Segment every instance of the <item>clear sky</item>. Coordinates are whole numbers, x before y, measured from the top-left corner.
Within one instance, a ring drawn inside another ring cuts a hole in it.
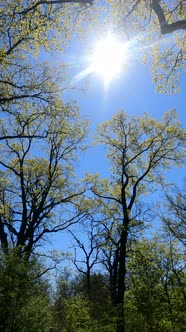
[[[117,112],[124,109],[128,114],[140,116],[145,112],[149,113],[153,117],[159,120],[162,116],[164,112],[168,111],[173,108],[177,110],[178,118],[186,129],[186,118],[185,114],[186,98],[186,75],[183,74],[181,82],[181,92],[170,96],[155,92],[155,87],[152,82],[150,64],[141,64],[134,55],[131,59],[127,59],[127,62],[119,76],[115,77],[107,89],[105,89],[103,79],[94,73],[90,74],[79,82],[79,86],[84,87],[85,93],[78,89],[66,90],[63,97],[67,101],[72,100],[76,100],[80,107],[81,115],[91,120],[90,135],[90,140],[92,140],[95,133],[96,127],[99,123],[110,119]],[[72,79],[72,82],[75,82],[75,76],[80,73],[82,69],[86,68],[88,54],[87,50],[90,49],[83,42],[75,41],[69,45],[64,54],[59,54],[52,60],[56,65],[64,62],[69,65],[69,75]],[[85,172],[99,173],[104,177],[109,174],[108,165],[105,158],[103,147],[93,147],[82,153],[78,170],[79,176],[83,176]],[[66,233],[52,235],[52,248],[67,251],[72,250],[72,245]],[[167,174],[167,180],[171,182],[176,182],[182,185],[183,178],[186,174],[186,168],[180,169],[177,168],[169,171]],[[147,199],[152,199],[149,195]]]
[[[65,100],[73,99],[77,101],[80,107],[81,115],[85,116],[91,120],[91,128],[90,139],[92,139],[98,124],[111,118],[117,111],[125,110],[128,114],[140,116],[146,112],[158,120],[160,120],[164,112],[168,111],[173,108],[177,110],[178,118],[184,128],[186,128],[186,75],[183,74],[181,80],[181,93],[168,96],[170,95],[161,94],[156,92],[152,80],[150,64],[142,64],[138,59],[133,56],[131,62],[128,58],[120,75],[114,78],[106,90],[103,80],[99,75],[92,73],[79,83],[85,88],[85,94],[77,89],[67,90],[64,94]],[[101,172],[103,176],[106,170],[103,155],[103,149],[97,146],[94,150],[90,149],[81,156],[81,162],[80,175],[87,171],[94,172]],[[74,70],[72,65],[72,78],[81,71],[81,67],[86,66],[85,55],[88,55],[86,44],[79,42],[74,42],[74,47],[72,42],[64,55],[61,56],[63,61],[70,64],[81,64],[81,66],[76,65]],[[171,180],[175,181],[175,173],[178,181],[182,181],[184,174],[186,174],[185,169],[178,170],[169,172]],[[57,62],[61,60],[57,58]]]

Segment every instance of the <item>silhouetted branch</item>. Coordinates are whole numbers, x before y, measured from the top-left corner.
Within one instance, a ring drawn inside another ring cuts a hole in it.
[[[160,1],[158,0],[152,0],[151,7],[157,16],[160,26],[161,33],[164,34],[168,34],[181,29],[186,30],[186,20],[179,20],[175,22],[168,24],[170,23],[167,23],[165,15],[163,10],[160,4]]]

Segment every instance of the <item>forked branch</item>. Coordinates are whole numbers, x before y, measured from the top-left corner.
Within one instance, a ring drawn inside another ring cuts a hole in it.
[[[158,0],[152,0],[151,7],[157,16],[159,23],[161,32],[163,35],[166,34],[173,33],[174,31],[181,30],[186,30],[186,20],[179,20],[175,22],[168,24],[164,12],[160,4],[160,1]]]

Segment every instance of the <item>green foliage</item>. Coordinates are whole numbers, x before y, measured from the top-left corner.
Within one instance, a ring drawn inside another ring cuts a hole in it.
[[[95,332],[109,327],[110,331],[114,331],[115,323],[115,311],[111,304],[110,296],[107,285],[108,278],[100,273],[95,273],[91,274],[91,284],[90,295],[87,291],[86,282],[86,277],[80,274],[75,278],[68,273],[60,276],[57,283],[57,290],[55,296],[55,301],[53,309],[54,311],[54,331],[62,331],[59,329],[64,329],[68,331],[75,329],[86,331],[91,331]]]
[[[98,218],[104,220],[99,225],[99,231],[100,237],[105,236],[107,244],[115,243],[116,245],[124,227],[129,227],[131,233],[136,226],[138,230],[143,226],[145,220],[144,209],[140,202],[143,196],[155,191],[159,185],[164,185],[164,173],[170,168],[174,166],[180,167],[184,164],[185,152],[184,144],[185,138],[185,132],[177,120],[175,111],[171,111],[164,114],[161,121],[157,121],[146,114],[142,117],[130,117],[124,111],[117,114],[109,121],[103,123],[98,128],[97,143],[106,146],[107,156],[111,166],[110,178],[104,179],[100,179],[99,175],[87,175],[87,181],[90,181],[92,190],[97,198],[97,206],[99,206],[99,214]],[[128,220],[128,224],[123,225],[123,220],[127,216]]]
[[[179,0],[163,1],[150,0],[146,1],[142,0],[134,1],[130,0],[116,1],[109,0],[107,1],[110,5],[110,21],[115,25],[118,32],[129,42],[128,44],[130,48],[130,55],[136,58],[140,58],[145,62],[149,59],[152,63],[152,79],[156,86],[157,91],[161,93],[178,93],[180,90],[180,78],[185,69],[185,46],[186,40],[184,36],[184,31],[186,28],[185,11],[183,1]]]
[[[115,311],[113,307],[112,307],[110,295],[108,287],[108,277],[107,275],[103,275],[100,273],[91,273],[90,280],[90,294],[87,293],[86,282],[86,277],[82,275],[79,279],[78,285],[78,292],[88,299],[89,302],[91,318],[95,327],[99,325],[102,329],[104,326],[113,325],[114,323],[115,315]]]
[[[180,252],[176,242],[171,244],[163,243],[161,239],[157,237],[149,240],[142,240],[132,247],[132,251],[129,253],[128,268],[129,273],[127,279],[128,283],[126,295],[126,321],[127,331],[131,331],[131,326],[134,331],[158,331],[162,332],[169,331],[183,331],[186,325],[185,314],[181,308],[184,308],[185,304],[185,295],[183,291],[185,286],[185,277],[184,268],[185,264],[184,259],[184,255]]]
[[[0,327],[1,331],[10,332],[18,331],[23,332],[29,331],[36,332],[46,332],[50,330],[52,317],[51,314],[51,310],[50,299],[48,289],[48,284],[37,277],[40,269],[39,265],[34,261],[27,262],[18,256],[16,250],[12,250],[7,256],[1,253],[0,276]]]
[[[42,238],[44,234],[60,230],[67,227],[71,222],[80,217],[79,213],[75,208],[73,216],[73,209],[66,215],[67,219],[56,223],[55,217],[56,207],[61,205],[63,214],[65,209],[64,204],[68,206],[74,202],[78,203],[78,199],[83,189],[79,188],[71,179],[74,173],[74,161],[77,155],[77,150],[83,148],[82,143],[86,135],[87,122],[80,119],[78,108],[74,105],[66,105],[61,101],[55,100],[55,104],[38,109],[34,104],[26,102],[26,104],[29,108],[24,112],[12,114],[2,122],[0,130],[2,136],[6,134],[6,139],[5,143],[1,145],[1,159],[0,163],[2,167],[0,187],[3,194],[0,200],[1,218],[0,222],[3,233],[0,237],[3,248],[7,247],[9,242],[30,254],[34,248],[36,243]]]
[[[53,54],[54,50],[62,50],[67,44],[74,34],[79,35],[79,33],[86,35],[90,35],[93,28],[101,32],[111,26],[114,26],[116,31],[123,36],[124,40],[129,41],[132,57],[137,58],[141,58],[145,62],[148,57],[152,63],[152,79],[160,93],[177,93],[180,88],[180,77],[185,68],[185,57],[184,53],[185,43],[184,35],[182,30],[186,28],[186,25],[183,1],[179,0],[169,1],[147,1],[139,0],[135,2],[131,0],[119,1],[97,1],[94,6],[90,6],[93,1],[71,1],[71,3],[65,3],[65,1],[45,1],[41,3],[38,1],[13,1],[15,2],[1,0],[0,5],[0,20],[3,27],[0,48],[0,63],[3,65],[1,69],[1,91],[3,98],[7,97],[6,90],[17,85],[18,80],[17,76],[26,68],[32,67],[33,72],[35,64],[29,60],[34,56],[37,56],[40,51],[49,52]],[[99,20],[100,16],[104,19],[104,24]],[[18,89],[23,89],[21,84]],[[30,86],[29,82],[26,83]]]
[[[70,4],[65,4],[65,1],[52,2],[24,1],[1,1],[0,10],[0,18],[4,28],[0,47],[2,47],[0,83],[1,87],[0,102],[2,113],[2,118],[0,123],[1,159],[1,170],[0,189],[2,193],[0,200],[0,241],[4,250],[11,246],[18,247],[20,251],[25,252],[29,256],[36,245],[43,238],[44,234],[57,231],[66,228],[72,221],[79,220],[80,215],[76,207],[69,209],[69,205],[78,204],[78,199],[82,189],[70,179],[74,174],[74,166],[77,159],[76,150],[83,148],[82,143],[86,135],[87,127],[87,122],[80,119],[78,107],[74,104],[65,104],[61,98],[62,88],[59,82],[64,81],[64,72],[58,69],[58,76],[44,63],[35,65],[32,55],[45,48],[46,50],[55,48],[60,45],[59,32],[62,39],[66,40],[70,37],[71,26],[74,16],[79,13],[80,3],[84,4],[81,9],[81,18],[83,18],[86,1],[76,1],[76,5]],[[61,208],[61,216],[65,212],[67,218],[56,223],[55,215],[59,204]],[[76,26],[78,27],[81,20],[78,16]]]
[[[53,324],[54,328],[54,331],[60,331],[62,330],[66,332],[71,332],[75,331],[82,332],[87,332],[90,330],[91,324],[90,310],[88,302],[82,296],[78,295],[71,296],[66,298],[62,295],[58,294],[54,308],[54,320]]]
[[[180,242],[181,245],[182,243],[185,247],[186,245],[186,189],[186,178],[185,181],[183,188],[174,187],[173,192],[174,194],[170,195],[168,194],[166,195],[165,206],[166,210],[162,213],[161,212],[161,217],[166,230],[170,235],[171,233],[174,238],[177,238]]]
[[[65,1],[8,1],[0,0],[0,23],[3,28],[0,45],[0,102],[3,115],[0,122],[1,159],[0,164],[0,239],[2,248],[0,266],[0,330],[7,332],[38,332],[61,331],[66,332],[115,331],[117,318],[122,318],[117,312],[124,304],[125,312],[126,332],[185,332],[186,319],[183,310],[186,296],[185,291],[185,267],[182,253],[176,248],[177,244],[164,244],[158,239],[140,241],[132,249],[132,253],[127,253],[127,242],[134,229],[139,234],[145,221],[144,206],[140,205],[141,198],[156,189],[156,185],[164,185],[163,173],[171,166],[182,166],[185,152],[183,145],[185,138],[185,133],[178,122],[174,111],[165,114],[160,123],[146,115],[141,118],[131,118],[124,112],[117,113],[112,119],[98,127],[98,141],[106,147],[108,159],[111,165],[111,175],[109,179],[100,179],[98,175],[90,175],[87,179],[95,196],[80,199],[84,189],[74,178],[78,150],[84,148],[83,143],[87,130],[87,122],[80,119],[78,107],[74,104],[65,104],[61,98],[62,88],[58,82],[64,81],[64,72],[58,69],[58,77],[46,64],[36,65],[34,58],[41,52],[52,52],[62,50],[75,31],[79,32],[83,23],[88,31],[88,18],[93,17],[100,7],[79,6],[92,1],[73,1],[77,4],[65,4]],[[179,78],[184,67],[184,51],[185,42],[179,24],[184,24],[184,7],[182,1],[127,1],[108,1],[112,24],[116,24],[119,32],[132,41],[135,56],[145,59],[148,55],[152,56],[153,79],[159,92],[179,92]],[[63,230],[73,223],[81,220],[85,215],[82,211],[88,212],[99,220],[95,242],[96,256],[106,269],[108,275],[90,274],[90,293],[88,294],[84,278],[74,281],[66,279],[59,281],[55,303],[51,307],[48,283],[40,278],[41,267],[33,258],[33,252],[44,237],[50,233]],[[163,219],[175,237],[184,242],[184,206],[182,193],[178,193],[175,199],[168,195],[168,213],[174,217],[173,223],[167,216]],[[120,296],[118,303],[114,302],[117,291]],[[160,37],[171,33],[171,38]],[[158,13],[164,13],[163,22]]]
[[[21,1],[17,0],[13,2],[1,0],[0,5],[0,15],[4,28],[2,31],[1,56],[1,60],[4,60],[6,65],[6,60],[8,56],[7,64],[11,56],[12,59],[23,58],[30,53],[38,53],[40,46],[44,47],[47,51],[56,48],[62,48],[65,42],[71,37],[73,21],[75,15],[77,16],[76,23],[76,29],[78,29],[79,24],[84,15],[83,9],[87,9],[86,4],[90,4],[92,1],[70,1],[73,3],[69,5],[64,1],[44,1]]]
[[[49,50],[53,56],[54,51],[62,51],[64,47],[72,37],[75,32],[78,33],[81,29],[82,22],[86,19],[88,23],[94,15],[94,10],[89,11],[91,1],[87,0],[77,0],[67,3],[63,0],[59,1],[24,1],[16,0],[15,2],[0,0],[0,20],[1,30],[0,53],[0,103],[4,112],[4,103],[8,103],[23,98],[39,99],[46,102],[46,94],[51,96],[51,84],[49,84],[48,89],[44,91],[41,85],[41,72],[45,71],[43,58]],[[65,74],[61,74],[60,67],[55,72],[59,74],[57,80],[63,83]],[[41,51],[43,59],[35,59]],[[54,76],[54,68],[52,68],[52,77]],[[52,88],[55,93],[55,85]],[[41,62],[41,66],[37,64]],[[49,78],[48,70],[47,75]]]
[[[182,166],[184,161],[186,151],[184,146],[185,136],[185,132],[177,120],[175,110],[164,114],[161,121],[157,121],[146,114],[142,118],[130,117],[124,112],[117,113],[112,119],[101,124],[98,128],[97,142],[105,146],[107,153],[107,157],[111,165],[110,172],[110,177],[107,179],[100,179],[98,175],[87,177],[91,184],[91,190],[97,200],[96,206],[100,208],[95,213],[94,220],[99,220],[98,227],[98,234],[100,238],[99,245],[101,248],[103,265],[106,266],[109,275],[110,283],[109,287],[113,305],[117,308],[117,331],[123,332],[125,323],[125,299],[127,267],[127,247],[129,238],[132,239],[134,235],[140,235],[148,216],[146,218],[146,205],[142,204],[143,196],[151,193],[156,189],[158,185],[164,186],[164,173],[170,168],[174,166]],[[147,297],[151,296],[150,292]]]
[[[90,330],[91,322],[88,304],[85,300],[80,297],[74,297],[65,300],[64,303],[65,320],[65,324],[64,331],[67,332],[71,332],[76,331],[81,332],[85,332]]]

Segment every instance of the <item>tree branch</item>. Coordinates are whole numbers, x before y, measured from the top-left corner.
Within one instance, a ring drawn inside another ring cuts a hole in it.
[[[0,137],[0,141],[10,139],[26,138],[32,139],[33,138],[37,139],[40,138],[47,138],[48,134],[48,132],[46,131],[42,134],[44,135],[27,135],[23,134],[13,135],[8,135],[2,136]]]
[[[97,192],[93,189],[93,188],[92,186],[91,190],[94,194],[100,198],[102,198],[115,201],[118,203],[120,203],[122,202],[118,199],[114,197],[110,196],[102,195]]]
[[[21,95],[17,95],[9,97],[4,97],[0,98],[0,104],[4,104],[4,103],[20,99],[32,98],[36,98],[46,102],[47,102],[49,101],[45,98],[39,95],[41,95],[41,92],[38,93],[32,94],[26,94],[26,93]]]
[[[135,4],[132,6],[131,10],[129,10],[129,11],[124,18],[124,20],[128,18],[133,12],[141,1],[142,0],[137,0]]]
[[[36,2],[34,5],[29,8],[26,9],[18,13],[21,14],[27,14],[29,12],[33,10],[39,6],[44,4],[49,5],[59,4],[68,3],[74,3],[85,4],[83,5],[87,4],[91,5],[93,4],[93,0],[53,0],[49,1],[45,0],[41,0],[41,1]]]
[[[183,29],[184,30],[186,30],[186,20],[179,20],[170,24],[167,23],[164,12],[161,6],[160,5],[160,1],[158,0],[152,0],[151,7],[157,16],[159,22],[161,33],[162,35],[171,33],[175,31]]]

